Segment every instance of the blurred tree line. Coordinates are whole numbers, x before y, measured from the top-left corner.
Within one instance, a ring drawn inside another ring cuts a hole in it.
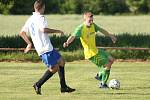
[[[80,14],[87,10],[91,11],[95,14],[111,14],[111,15],[128,13],[139,14],[143,13],[146,14],[150,12],[150,0],[44,0],[46,3],[46,14]],[[36,0],[0,0],[0,14],[30,14],[34,11],[33,9],[33,5]]]

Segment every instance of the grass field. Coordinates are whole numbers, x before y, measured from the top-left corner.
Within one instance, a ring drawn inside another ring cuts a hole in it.
[[[69,93],[62,94],[60,93],[59,88],[59,79],[57,74],[52,77],[47,83],[43,85],[42,91],[43,95],[41,96],[36,95],[32,87],[33,83],[38,80],[45,70],[46,69],[44,64],[40,63],[34,63],[28,62],[24,63],[14,62],[0,62],[0,100],[150,100],[150,83],[149,85],[150,80],[149,75],[150,77],[150,63],[138,62],[118,62],[114,63],[111,74],[110,79],[116,78],[117,79],[121,82],[121,86],[120,90],[103,89],[99,89],[98,86],[98,81],[94,79],[95,74],[97,73],[97,69],[95,65],[89,62],[85,61],[78,61],[74,62],[71,62],[66,64],[66,78],[70,86],[76,88],[76,92],[68,94]]]
[[[150,23],[148,23],[150,19],[150,17],[149,15],[133,16],[104,16],[98,15],[94,17],[95,19],[95,23],[106,29],[110,32],[114,34],[125,33],[123,32],[128,32],[132,34],[135,34],[140,32],[144,33],[148,33],[149,35],[150,30],[149,25],[150,27]],[[66,34],[70,34],[74,30],[76,26],[82,23],[82,16],[80,15],[46,15],[47,20],[48,18],[49,27],[51,28],[55,28],[63,30]],[[26,16],[21,15],[23,16],[15,15],[17,16],[11,15],[0,15],[0,20],[1,24],[0,25],[0,35],[18,35],[18,33],[22,27],[29,16],[25,15]]]

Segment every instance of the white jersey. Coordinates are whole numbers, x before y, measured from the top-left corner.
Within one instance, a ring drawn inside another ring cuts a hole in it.
[[[27,33],[28,32],[29,32],[35,48],[39,56],[42,55],[42,54],[53,50],[53,47],[49,38],[48,34],[46,33],[41,32],[40,29],[47,28],[48,28],[47,21],[46,21],[44,16],[42,15],[40,15],[35,12],[33,12],[33,14],[26,22],[21,31],[23,31]]]

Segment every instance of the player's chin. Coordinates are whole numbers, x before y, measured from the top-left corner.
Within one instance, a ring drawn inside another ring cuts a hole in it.
[[[90,22],[89,25],[90,26],[94,23],[92,22]]]
[[[90,27],[92,24],[92,23],[90,23],[86,25],[88,26],[86,27]]]

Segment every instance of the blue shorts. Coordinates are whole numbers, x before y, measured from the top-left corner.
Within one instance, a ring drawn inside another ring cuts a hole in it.
[[[45,63],[48,68],[49,68],[57,64],[59,59],[61,58],[61,56],[54,48],[52,51],[48,52],[45,53],[40,56],[43,62]]]

